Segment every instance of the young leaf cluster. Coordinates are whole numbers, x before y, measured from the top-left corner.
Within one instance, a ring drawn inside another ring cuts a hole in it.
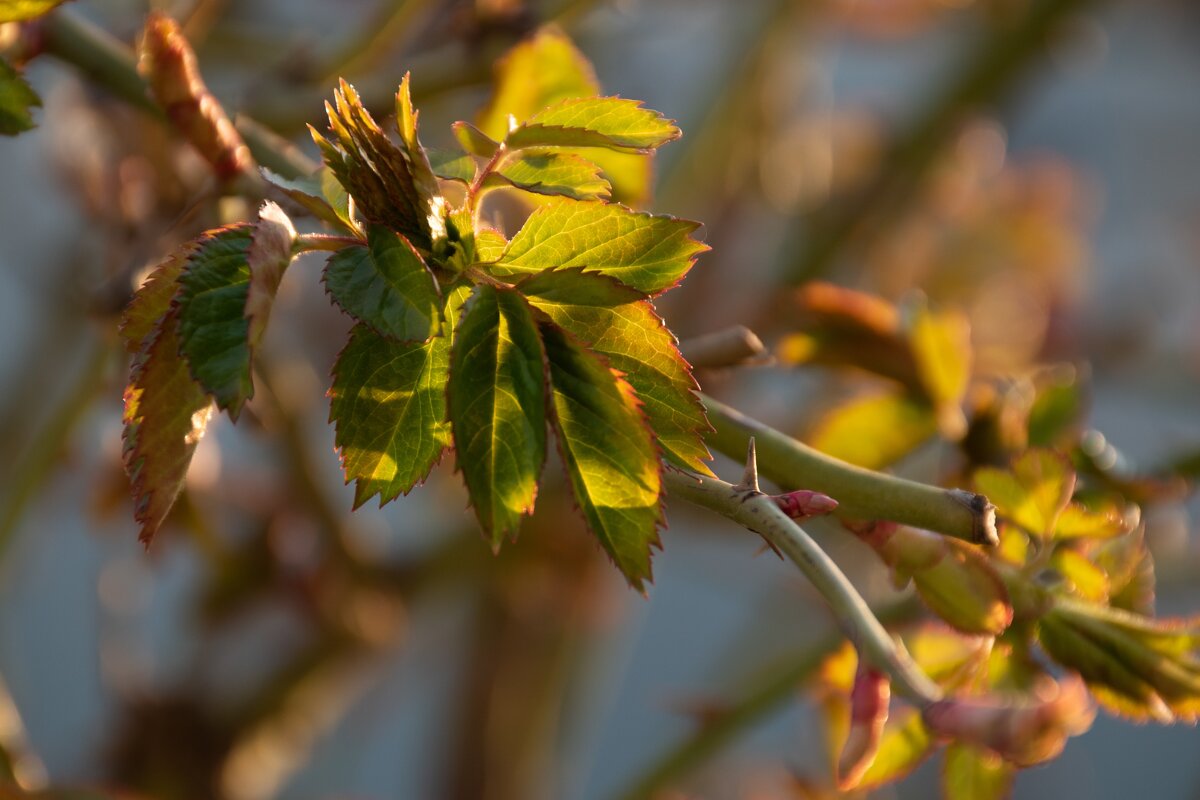
[[[294,256],[310,249],[330,250],[322,277],[331,300],[356,323],[333,369],[329,412],[347,481],[354,481],[356,507],[374,496],[384,503],[420,484],[447,450],[453,450],[479,524],[495,546],[516,534],[523,517],[532,511],[552,441],[588,528],[634,588],[651,578],[650,555],[662,517],[662,462],[705,472],[707,422],[689,369],[651,299],[678,284],[705,246],[694,239],[697,224],[605,202],[611,188],[600,167],[583,155],[597,148],[619,154],[646,154],[680,135],[674,124],[636,102],[613,97],[566,98],[516,119],[498,139],[465,122],[454,125],[462,155],[432,154],[420,143],[406,75],[396,96],[395,131],[388,131],[369,114],[352,86],[342,81],[328,107],[328,132],[311,131],[326,164],[318,174],[293,182],[267,174],[281,196],[337,229],[338,236],[298,236],[279,205],[265,204],[257,221],[211,231],[168,259],[143,286],[126,313],[123,330],[135,360],[126,397],[126,459],[146,540],[158,528],[179,489],[213,403],[234,418],[253,394],[252,362],[283,272]],[[499,189],[541,198],[512,239],[478,221],[484,196]]]

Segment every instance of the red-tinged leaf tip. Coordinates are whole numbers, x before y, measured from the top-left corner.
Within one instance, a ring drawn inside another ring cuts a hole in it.
[[[840,790],[846,791],[855,787],[859,784],[872,763],[880,745],[885,724],[888,718],[890,697],[890,683],[885,675],[860,659],[857,668],[851,695],[851,707],[849,731],[837,764],[837,785]]]

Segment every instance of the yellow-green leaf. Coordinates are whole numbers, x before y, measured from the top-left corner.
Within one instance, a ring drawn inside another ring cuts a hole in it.
[[[509,243],[500,259],[488,267],[495,275],[508,276],[540,272],[548,268],[581,267],[613,277],[633,288],[646,293],[657,293],[674,286],[692,266],[697,255],[709,248],[691,237],[700,223],[631,211],[620,206],[595,202],[580,202],[563,199],[537,208]]]
[[[261,173],[270,185],[306,210],[315,217],[353,235],[360,235],[358,224],[354,218],[353,205],[349,195],[330,169],[323,167],[314,174],[294,179],[286,179],[264,168]]]
[[[188,243],[173,253],[154,269],[138,289],[122,314],[120,332],[126,350],[132,354],[136,354],[169,311],[171,302],[180,287],[178,281],[194,248],[194,243]]]
[[[550,371],[552,419],[562,457],[576,501],[592,533],[633,587],[642,591],[645,581],[651,580],[650,547],[659,545],[657,529],[661,521],[661,468],[651,432],[639,408],[634,389],[603,362],[556,325],[548,321],[540,326]]]
[[[1109,590],[1109,582],[1106,574],[1081,553],[1070,548],[1058,547],[1051,557],[1051,566],[1068,582],[1070,590],[1085,600],[1101,601],[1107,599]]]
[[[857,788],[865,790],[896,781],[904,777],[932,754],[935,742],[916,711],[906,706],[892,714],[886,724],[875,759],[867,770]]]
[[[970,326],[965,316],[954,312],[934,313],[922,304],[914,310],[907,326],[907,334],[920,380],[936,410],[939,429],[948,439],[959,439],[966,431],[966,421],[961,404],[969,383],[971,368]]]
[[[946,748],[942,783],[945,800],[1001,800],[1010,795],[1015,770],[996,754],[967,745],[952,743]]]
[[[884,392],[859,397],[839,405],[820,419],[807,440],[813,447],[842,460],[870,469],[882,469],[904,457],[936,433],[936,420],[928,404],[900,392]]]
[[[41,106],[41,100],[18,71],[5,60],[0,57],[0,134],[11,136],[36,127],[29,109]]]
[[[710,475],[706,462],[711,458],[702,437],[710,428],[690,368],[677,349],[676,340],[644,296],[610,278],[594,273],[572,269],[546,271],[523,281],[517,286],[533,305],[591,349],[605,357],[612,368],[619,370],[633,387],[665,457],[679,466]]]
[[[1022,527],[1032,535],[1045,539],[1053,534],[1058,518],[1069,502],[1075,486],[1075,475],[1064,458],[1051,451],[1036,449],[1026,452],[1017,459],[1009,470],[987,467],[976,470],[975,481],[978,491],[988,497],[997,507],[999,515]]]
[[[600,147],[626,151],[648,151],[680,137],[681,133],[675,124],[656,111],[642,107],[642,102],[614,97],[583,97],[563,100],[536,114],[508,133],[504,143],[511,149],[538,147]]]
[[[504,159],[495,175],[514,187],[538,194],[563,196],[579,200],[589,200],[608,197],[611,190],[609,182],[600,176],[600,168],[595,164],[571,153],[540,149],[529,149],[516,152]]]
[[[46,13],[61,4],[65,0],[0,0],[0,23],[21,21],[33,19]]]
[[[462,472],[478,521],[497,547],[505,536],[515,536],[523,515],[531,513],[546,453],[546,387],[545,356],[532,310],[516,291],[480,285],[456,331],[451,363],[448,403],[458,469]]]

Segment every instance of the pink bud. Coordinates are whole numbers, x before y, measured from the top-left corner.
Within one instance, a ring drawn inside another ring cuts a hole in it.
[[[846,791],[859,783],[873,761],[878,750],[889,711],[890,683],[884,674],[870,666],[860,658],[851,695],[851,711],[849,732],[837,764],[837,780],[839,789]]]
[[[1068,737],[1086,732],[1094,718],[1095,710],[1082,679],[1071,677],[1057,683],[1048,679],[1035,690],[1035,699],[1008,702],[995,698],[962,699],[950,698],[939,701],[926,708],[923,713],[924,721],[931,731],[938,735],[987,749],[1018,766],[1028,766],[1052,759],[1060,753]]]
[[[775,503],[792,519],[801,519],[830,513],[838,507],[838,502],[827,495],[809,490],[798,490],[774,496]]]

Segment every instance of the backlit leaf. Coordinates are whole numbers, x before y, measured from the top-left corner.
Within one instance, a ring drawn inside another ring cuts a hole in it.
[[[1075,476],[1064,459],[1051,451],[1036,449],[1028,451],[1015,460],[1010,471],[987,467],[975,471],[975,482],[979,492],[985,495],[997,506],[998,514],[1020,526],[1033,535],[1043,538],[1051,537],[1060,514],[1067,506],[1075,486]]]
[[[1080,552],[1071,549],[1060,547],[1055,550],[1051,559],[1051,565],[1068,583],[1071,590],[1080,597],[1087,600],[1101,601],[1107,599],[1109,588],[1108,579],[1103,570],[1099,568]]]
[[[445,389],[449,370],[450,330],[470,287],[458,286],[449,291],[444,312],[447,323],[444,335],[431,337],[427,342],[400,342],[381,336],[364,323],[356,326],[334,367],[330,398],[330,421],[335,424],[335,443],[339,450],[347,482],[355,481],[355,508],[378,493],[382,505],[423,481],[452,439],[446,416]]]
[[[333,172],[326,167],[322,167],[315,174],[295,179],[286,179],[264,168],[262,172],[268,182],[315,217],[354,235],[359,235],[358,225],[354,218],[350,196],[339,182]]]
[[[477,169],[475,159],[470,156],[452,152],[431,149],[426,152],[430,160],[432,170],[437,177],[447,180],[454,180],[468,185],[474,180]]]
[[[123,460],[130,480],[134,501],[134,516],[141,526],[140,540],[148,544],[167,515],[180,491],[197,444],[204,434],[212,411],[212,401],[190,375],[186,362],[178,356],[177,312],[171,310],[135,358],[124,396]]]
[[[600,176],[600,167],[577,155],[549,150],[530,149],[518,151],[503,161],[496,174],[506,182],[518,188],[543,195],[558,195],[580,200],[588,200],[607,197],[612,189],[609,182]]]
[[[452,124],[452,130],[458,143],[467,154],[487,158],[491,158],[499,147],[499,143],[490,137],[477,127],[467,122],[460,121]]]
[[[996,754],[967,745],[952,743],[946,748],[942,782],[944,797],[948,800],[1000,800],[1010,795],[1014,773],[1014,769]]]
[[[959,439],[966,431],[966,421],[961,404],[969,383],[971,368],[970,326],[964,315],[956,313],[935,313],[923,305],[914,309],[907,326],[907,334],[920,380],[937,413],[938,427],[947,438]]]
[[[613,369],[620,371],[635,390],[664,455],[676,465],[710,475],[705,462],[711,458],[702,438],[709,427],[690,368],[677,349],[677,341],[642,294],[599,274],[572,269],[542,272],[518,284],[530,302],[594,351],[603,355]]]
[[[533,147],[602,147],[615,149],[644,151],[656,148],[679,137],[681,132],[672,122],[656,111],[643,108],[641,102],[614,97],[583,97],[563,100],[537,113],[508,134],[505,141],[510,149]]]
[[[403,237],[381,226],[371,226],[367,245],[352,245],[336,252],[329,258],[324,274],[325,285],[332,298],[350,316],[370,326],[380,334],[402,341],[424,341],[441,330],[439,287],[433,275],[413,246]]]
[[[1055,539],[1078,538],[1101,539],[1113,537],[1126,531],[1125,517],[1114,501],[1101,501],[1091,508],[1078,503],[1070,503],[1061,513],[1055,525],[1054,533]]]
[[[293,259],[292,247],[296,237],[296,232],[291,221],[275,203],[268,201],[262,207],[252,235],[252,240],[247,252],[247,260],[250,276],[244,313],[248,321],[247,337],[251,354],[258,347],[265,332],[274,299],[285,270]]]
[[[357,208],[368,221],[383,225],[406,236],[419,248],[430,248],[432,241],[430,219],[433,208],[431,195],[423,194],[417,175],[423,172],[424,166],[414,166],[408,152],[391,141],[363,106],[357,92],[343,80],[335,94],[335,104],[326,103],[332,142],[310,127],[314,140],[321,150],[327,166],[354,199]]]
[[[921,719],[921,715],[908,706],[895,711],[887,721],[874,761],[865,773],[857,788],[868,789],[898,780],[908,774],[933,753],[935,741]]]
[[[0,0],[0,23],[22,21],[32,19],[44,14],[61,4],[65,0]]]
[[[126,349],[130,354],[136,354],[169,311],[171,302],[179,288],[178,280],[194,248],[194,243],[188,243],[173,253],[163,262],[154,269],[139,288],[123,312],[120,325],[120,333]]]
[[[522,516],[532,512],[538,483],[546,455],[546,389],[545,356],[531,308],[517,292],[480,285],[457,329],[451,362],[448,403],[458,469],[462,472],[476,516],[496,547],[506,535],[515,536]]]
[[[412,105],[410,86],[410,73],[405,73],[395,96],[396,125],[400,138],[401,149],[410,168],[415,186],[420,197],[425,201],[438,195],[439,188],[426,153],[418,138],[418,122],[419,114]]]
[[[631,386],[555,324],[540,325],[550,371],[552,420],[575,499],[592,533],[633,587],[640,590],[651,577],[650,548],[659,545],[657,528],[662,519],[660,463],[653,439]]]
[[[29,109],[42,106],[40,99],[25,80],[22,75],[5,60],[0,57],[0,134],[11,136],[36,127]],[[0,5],[0,16],[4,8]]]
[[[840,404],[820,419],[807,440],[815,448],[842,460],[870,469],[879,469],[889,466],[918,447],[936,432],[936,421],[928,404],[898,392],[886,392],[862,396]]]
[[[505,276],[540,272],[548,268],[582,267],[611,276],[641,292],[656,293],[674,286],[693,265],[695,257],[709,248],[691,237],[699,223],[631,211],[618,205],[562,200],[537,208],[509,243],[500,259],[489,268],[495,274]]]
[[[189,363],[192,375],[216,400],[219,407],[236,419],[244,402],[253,395],[250,348],[248,339],[249,323],[245,315],[250,276],[247,255],[254,229],[251,224],[238,224],[207,232],[199,238],[179,280],[180,289],[176,299],[179,309],[180,350]]]

